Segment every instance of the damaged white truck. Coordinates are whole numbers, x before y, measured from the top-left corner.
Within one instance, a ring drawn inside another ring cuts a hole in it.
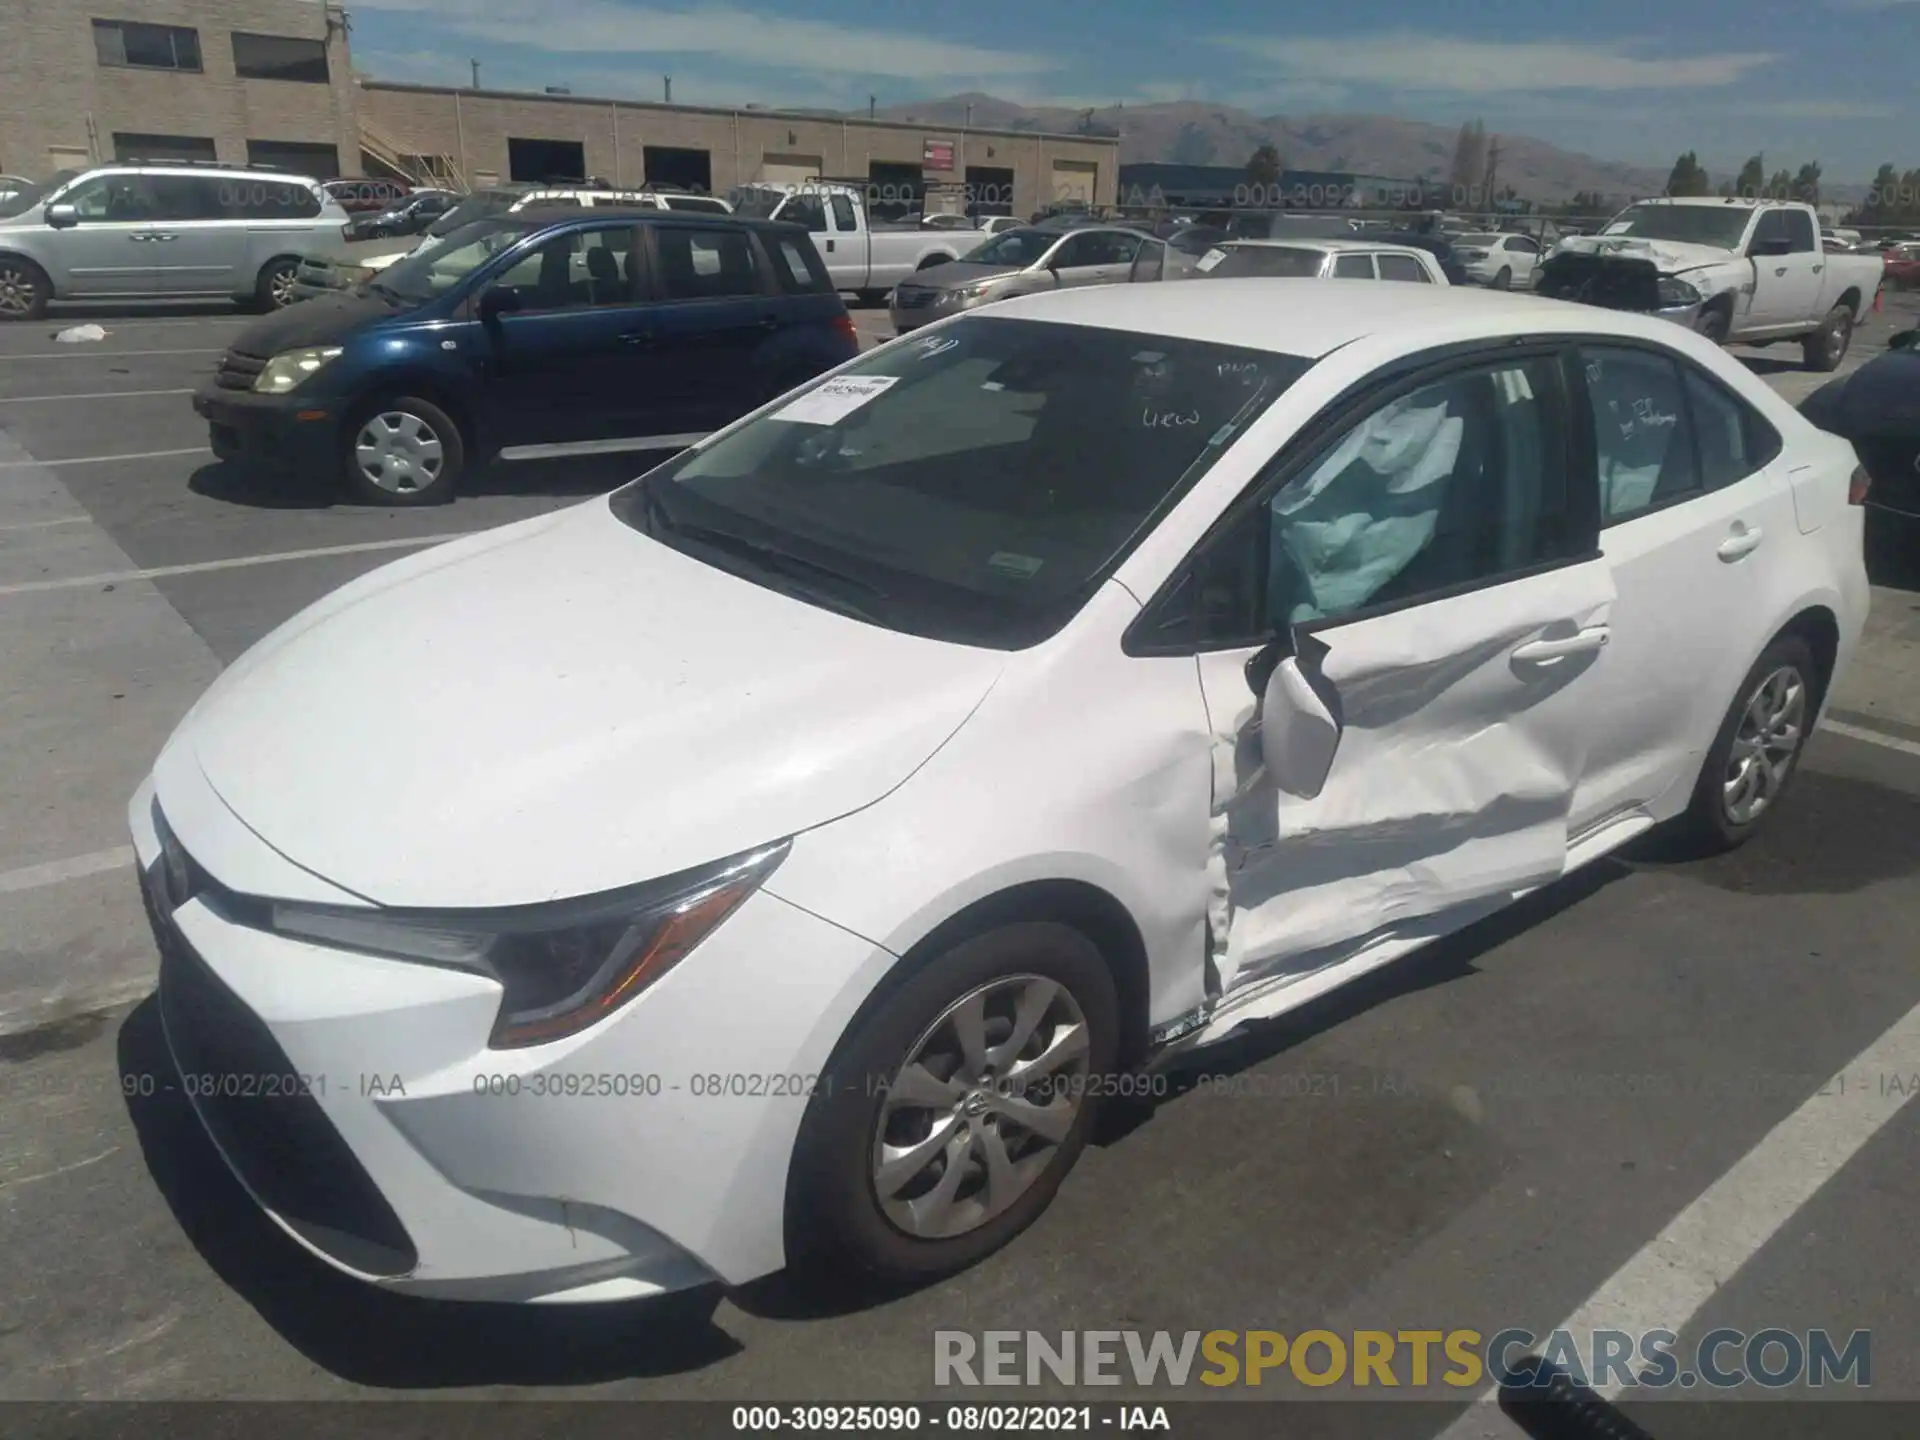
[[[1725,198],[1665,198],[1638,202],[1619,213],[1596,235],[1564,238],[1543,266],[1538,291],[1542,295],[1662,316],[1685,324],[1718,343],[1768,344],[1799,339],[1807,368],[1826,373],[1837,368],[1847,352],[1854,327],[1876,295],[1884,267],[1876,256],[1829,253],[1822,249],[1818,216],[1810,205]]]

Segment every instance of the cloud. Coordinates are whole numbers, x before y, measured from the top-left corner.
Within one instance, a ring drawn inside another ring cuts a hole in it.
[[[1627,53],[1626,47],[1561,41],[1483,42],[1401,30],[1362,35],[1256,40],[1221,35],[1213,43],[1275,62],[1287,79],[1389,87],[1421,92],[1476,94],[1558,91],[1623,91],[1726,86],[1781,58],[1771,53],[1733,52],[1684,57],[1644,58]]]
[[[919,38],[900,29],[846,27],[826,22],[747,11],[723,4],[678,11],[627,5],[610,0],[579,0],[551,9],[527,6],[522,0],[357,0],[361,11],[429,13],[450,29],[468,37],[550,54],[635,55],[703,55],[741,63],[820,73],[926,80],[950,77],[987,78],[1055,73],[1063,64],[1057,57]]]

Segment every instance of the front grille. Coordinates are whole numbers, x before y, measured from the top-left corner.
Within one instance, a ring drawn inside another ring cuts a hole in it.
[[[910,289],[903,286],[897,289],[895,295],[896,303],[900,309],[914,309],[923,308],[933,303],[937,292],[921,289]]]
[[[202,961],[166,914],[165,859],[142,876],[143,897],[160,951],[160,1008],[166,1036],[185,1091],[230,1165],[258,1199],[314,1247],[362,1274],[386,1277],[408,1274],[418,1262],[418,1252],[405,1228],[314,1097],[315,1089],[354,1083],[347,1076],[301,1077],[263,1022]]]
[[[270,357],[253,355],[236,349],[229,349],[223,357],[216,372],[216,383],[219,388],[241,391],[251,390],[257,377],[262,373]]]

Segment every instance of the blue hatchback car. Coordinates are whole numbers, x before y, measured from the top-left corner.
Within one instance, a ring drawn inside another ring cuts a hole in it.
[[[465,467],[484,455],[513,460],[598,452],[680,449],[858,353],[858,335],[807,232],[800,226],[649,209],[531,210],[476,221],[422,247],[348,294],[318,298],[275,313],[243,331],[193,402],[221,459],[314,468],[337,476],[357,500],[391,505],[424,505],[452,499]]]

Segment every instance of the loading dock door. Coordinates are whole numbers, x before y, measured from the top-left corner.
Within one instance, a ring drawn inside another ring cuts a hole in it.
[[[523,182],[584,181],[586,177],[584,147],[581,142],[513,137],[508,137],[510,179]]]
[[[822,162],[819,156],[768,153],[763,155],[760,178],[768,182],[784,184],[797,184],[819,179],[822,174]]]
[[[709,150],[671,147],[643,146],[644,180],[655,185],[677,187],[702,193],[710,192],[712,187],[711,154]]]
[[[994,215],[1012,215],[1014,169],[1001,167],[967,166],[966,173],[967,200],[970,213]]]
[[[1091,207],[1094,202],[1097,177],[1097,164],[1093,162],[1055,161],[1053,165],[1053,202],[1078,202]]]

